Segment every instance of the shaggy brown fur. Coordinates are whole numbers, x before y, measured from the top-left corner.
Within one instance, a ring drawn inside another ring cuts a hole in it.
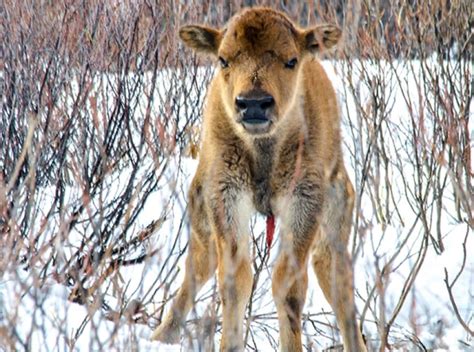
[[[186,45],[197,51],[215,56],[222,66],[211,83],[204,115],[204,129],[199,165],[189,192],[189,207],[192,230],[184,282],[168,314],[154,333],[153,338],[170,343],[179,343],[180,328],[192,305],[195,294],[217,269],[223,316],[221,351],[243,350],[243,318],[251,291],[253,277],[249,252],[249,217],[257,211],[266,216],[277,216],[281,225],[281,245],[273,273],[272,290],[278,313],[280,330],[280,347],[282,351],[301,351],[301,316],[307,289],[307,263],[311,261],[324,294],[334,309],[346,351],[365,351],[364,342],[356,324],[351,261],[346,248],[351,225],[354,191],[343,164],[340,133],[340,119],[335,93],[330,81],[315,55],[337,43],[341,33],[334,25],[321,25],[308,29],[299,29],[283,14],[267,8],[251,8],[233,17],[226,28],[219,30],[201,26],[184,26],[179,35]]]

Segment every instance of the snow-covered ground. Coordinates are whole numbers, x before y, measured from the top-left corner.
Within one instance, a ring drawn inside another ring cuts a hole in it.
[[[410,155],[405,152],[405,133],[410,129],[408,117],[407,99],[401,95],[405,93],[414,99],[412,109],[419,109],[424,100],[417,99],[417,61],[412,66],[399,64],[398,73],[404,80],[397,82],[392,68],[388,63],[369,66],[371,74],[376,75],[385,69],[387,77],[392,76],[387,89],[391,96],[388,100],[392,107],[384,133],[393,134],[391,142],[387,146],[389,156],[400,156],[378,177],[391,180],[392,189],[386,189],[382,181],[379,191],[381,199],[385,199],[390,191],[390,206],[391,221],[380,221],[371,195],[362,192],[357,233],[363,238],[356,240],[354,248],[355,272],[358,312],[365,315],[364,332],[374,347],[379,344],[378,327],[375,321],[380,318],[380,271],[386,264],[386,271],[382,274],[385,320],[390,320],[404,289],[404,285],[420,259],[419,253],[426,249],[422,265],[393,325],[389,341],[396,349],[415,350],[416,340],[428,350],[474,350],[474,340],[461,326],[454,314],[444,280],[447,271],[451,283],[463,265],[463,245],[465,241],[467,256],[464,269],[454,285],[452,292],[462,318],[472,327],[474,323],[474,239],[466,224],[455,219],[455,202],[447,193],[443,199],[443,210],[439,216],[431,208],[427,209],[433,229],[440,215],[441,231],[444,251],[438,254],[426,238],[419,215],[406,196],[407,189],[415,189],[416,172]],[[107,311],[98,306],[82,306],[68,301],[70,289],[50,279],[39,288],[35,266],[28,269],[17,267],[0,275],[0,329],[11,329],[24,340],[31,333],[31,346],[11,346],[0,344],[0,350],[27,349],[34,351],[96,350],[185,351],[197,348],[198,342],[183,337],[182,346],[167,346],[148,340],[154,320],[148,325],[128,323],[124,317],[119,322],[106,319]],[[166,222],[155,235],[149,245],[157,254],[143,263],[122,268],[119,279],[128,284],[125,299],[145,299],[148,313],[160,308],[164,294],[160,290],[152,297],[151,291],[157,290],[160,284],[155,279],[169,253],[176,259],[185,246],[189,229],[186,222],[181,226],[186,202],[184,195],[197,165],[194,159],[182,158],[179,172],[175,165],[163,181],[163,188],[149,198],[138,220],[143,227],[158,217],[172,197],[173,204]],[[364,132],[356,137],[350,129],[358,110],[344,80],[345,64],[325,62],[326,67],[337,89],[344,118],[343,130],[346,152],[346,163],[357,189],[361,184],[360,158],[369,144],[371,136]],[[258,294],[254,298],[252,315],[250,345],[262,351],[272,350],[272,339],[278,340],[277,322],[270,289],[271,265],[277,256],[278,234],[271,255],[259,278]],[[310,275],[310,287],[304,312],[304,343],[313,350],[319,350],[332,346],[335,338],[334,317],[318,286],[314,275]],[[215,308],[215,283],[213,279],[201,292],[196,311],[189,315],[191,334],[196,326],[194,319],[209,315]],[[165,267],[176,276],[166,291],[174,292],[180,284],[183,273],[184,255],[175,264],[172,259]],[[258,238],[258,247],[263,250],[263,218],[257,217],[252,231]],[[117,303],[113,288],[109,286],[103,288],[108,305]],[[371,88],[361,85],[359,90],[362,102],[370,102]],[[165,79],[161,86],[164,94],[172,89]],[[473,136],[472,117],[468,129]],[[173,247],[177,235],[179,239],[177,246]],[[76,333],[80,337],[72,344]],[[177,177],[176,183],[168,182]]]

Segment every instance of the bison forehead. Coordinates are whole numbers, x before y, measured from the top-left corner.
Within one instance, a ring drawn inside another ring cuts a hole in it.
[[[259,54],[266,51],[285,52],[294,52],[297,48],[297,30],[288,18],[283,14],[270,9],[251,9],[233,18],[227,28],[223,39],[222,46],[226,52],[236,51]]]

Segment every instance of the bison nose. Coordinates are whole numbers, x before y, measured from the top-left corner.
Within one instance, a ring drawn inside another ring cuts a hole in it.
[[[235,101],[238,111],[243,114],[243,119],[267,119],[266,114],[267,110],[274,106],[275,102],[272,96],[268,95],[259,97],[255,98],[255,97],[250,98],[246,97],[238,96]]]

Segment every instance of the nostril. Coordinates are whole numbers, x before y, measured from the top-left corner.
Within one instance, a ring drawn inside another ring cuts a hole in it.
[[[269,96],[265,97],[261,100],[260,105],[261,109],[266,110],[272,107],[275,103],[273,97]]]
[[[236,105],[239,110],[246,110],[247,108],[247,106],[246,99],[241,97],[237,97],[235,101]]]
[[[256,114],[261,114],[275,105],[275,102],[272,96],[268,95],[263,96],[255,97],[250,98],[242,96],[236,96],[235,103],[236,107],[240,113],[251,114],[249,115]]]

